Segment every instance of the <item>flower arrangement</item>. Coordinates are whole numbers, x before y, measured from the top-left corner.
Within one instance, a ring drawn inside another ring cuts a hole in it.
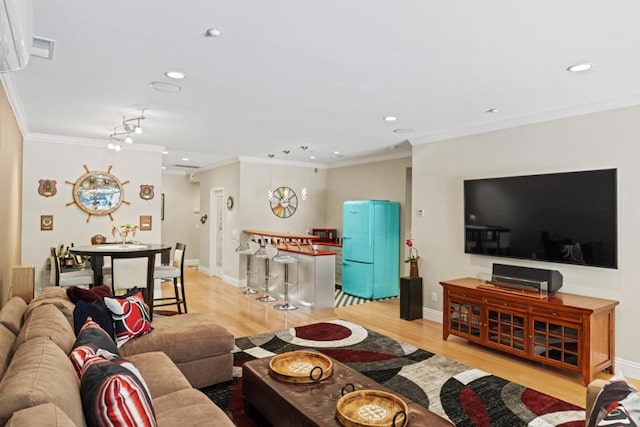
[[[124,224],[119,226],[113,226],[111,232],[111,233],[114,238],[117,236],[121,239],[123,244],[125,244],[130,234],[132,238],[133,238],[138,230],[139,230],[139,226],[137,225]]]
[[[419,259],[418,250],[414,247],[413,243],[413,239],[409,238],[406,239],[406,244],[409,249],[409,253],[408,257],[404,262],[406,263]]]

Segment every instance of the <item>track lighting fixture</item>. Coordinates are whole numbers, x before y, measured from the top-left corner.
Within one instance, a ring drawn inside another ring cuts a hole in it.
[[[120,141],[131,145],[133,142],[132,134],[140,135],[143,131],[141,124],[141,120],[145,120],[144,109],[142,109],[139,115],[135,117],[127,119],[126,116],[123,116],[122,125],[122,129],[114,128],[113,132],[109,136],[110,141],[107,148],[112,149],[116,151],[120,151],[121,147]]]

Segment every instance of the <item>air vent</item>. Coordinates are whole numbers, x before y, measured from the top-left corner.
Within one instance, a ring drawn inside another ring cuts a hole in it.
[[[201,166],[187,165],[174,164],[173,166],[176,167],[186,168],[193,169],[199,169],[200,167]]]
[[[45,38],[36,36],[33,36],[33,42],[31,52],[32,56],[40,57],[45,59],[52,60],[54,55],[55,40]]]

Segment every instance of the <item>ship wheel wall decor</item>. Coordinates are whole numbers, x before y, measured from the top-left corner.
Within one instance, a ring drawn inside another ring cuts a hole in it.
[[[273,192],[273,196],[270,204],[272,212],[277,216],[281,218],[287,218],[293,215],[297,209],[298,201],[296,193],[290,187],[278,187]]]
[[[68,203],[67,206],[75,204],[88,215],[86,221],[89,222],[92,215],[101,216],[108,215],[111,221],[113,221],[112,213],[116,211],[122,204],[131,204],[124,199],[124,185],[129,183],[129,181],[122,182],[111,173],[112,166],[109,166],[108,171],[90,171],[86,165],[84,165],[86,173],[81,176],[74,182],[66,181],[67,184],[73,185],[73,201]]]

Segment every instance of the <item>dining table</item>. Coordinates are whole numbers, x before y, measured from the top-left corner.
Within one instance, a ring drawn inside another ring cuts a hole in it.
[[[154,288],[154,277],[155,261],[156,255],[165,252],[170,252],[172,248],[171,245],[159,243],[160,244],[131,242],[132,243],[109,243],[81,246],[76,246],[69,248],[69,252],[74,255],[87,256],[91,258],[91,264],[94,276],[94,286],[102,285],[104,280],[103,268],[105,255],[112,258],[132,258],[147,257],[147,279],[146,288],[141,289],[145,302],[149,308],[150,316],[152,316],[153,310]]]

